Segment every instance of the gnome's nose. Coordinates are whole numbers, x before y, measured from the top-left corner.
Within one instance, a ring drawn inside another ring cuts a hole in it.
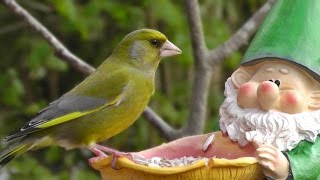
[[[276,107],[279,97],[279,88],[277,84],[271,81],[264,81],[258,86],[257,93],[257,97],[259,105],[262,110],[267,111],[271,109]]]

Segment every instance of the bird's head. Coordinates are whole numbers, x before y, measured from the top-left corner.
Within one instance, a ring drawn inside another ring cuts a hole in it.
[[[155,70],[159,63],[161,58],[175,55],[180,54],[182,51],[167,39],[165,35],[158,31],[150,29],[141,29],[132,32],[124,37],[124,38],[113,52],[113,56],[118,56],[117,59],[121,59],[121,61],[127,61],[127,63],[131,64],[141,69],[151,70]]]

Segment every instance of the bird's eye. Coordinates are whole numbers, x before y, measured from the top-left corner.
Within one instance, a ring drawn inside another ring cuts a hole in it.
[[[160,45],[160,41],[156,39],[151,39],[153,40],[150,40],[151,45],[155,47],[159,47]]]

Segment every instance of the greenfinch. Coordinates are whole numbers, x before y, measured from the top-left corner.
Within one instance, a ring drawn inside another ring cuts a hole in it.
[[[85,147],[89,149],[99,156],[103,156],[105,152],[117,155],[118,151],[96,144],[117,134],[129,127],[141,114],[147,105],[154,92],[154,81],[156,70],[161,58],[181,54],[181,50],[169,41],[165,35],[155,30],[149,29],[141,29],[132,32],[124,37],[111,54],[94,72],[78,85],[42,110],[30,121],[17,132],[6,137],[5,140],[9,145],[5,150],[0,153],[0,168],[16,157],[27,151],[36,149],[47,146],[56,145],[69,149]]]

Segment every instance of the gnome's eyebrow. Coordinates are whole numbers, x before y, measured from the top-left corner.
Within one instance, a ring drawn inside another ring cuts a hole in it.
[[[274,69],[270,67],[271,68],[268,68],[264,71],[269,72],[273,72],[274,70]]]
[[[279,71],[280,72],[284,74],[288,74],[289,72],[289,70],[282,68],[280,68]]]

